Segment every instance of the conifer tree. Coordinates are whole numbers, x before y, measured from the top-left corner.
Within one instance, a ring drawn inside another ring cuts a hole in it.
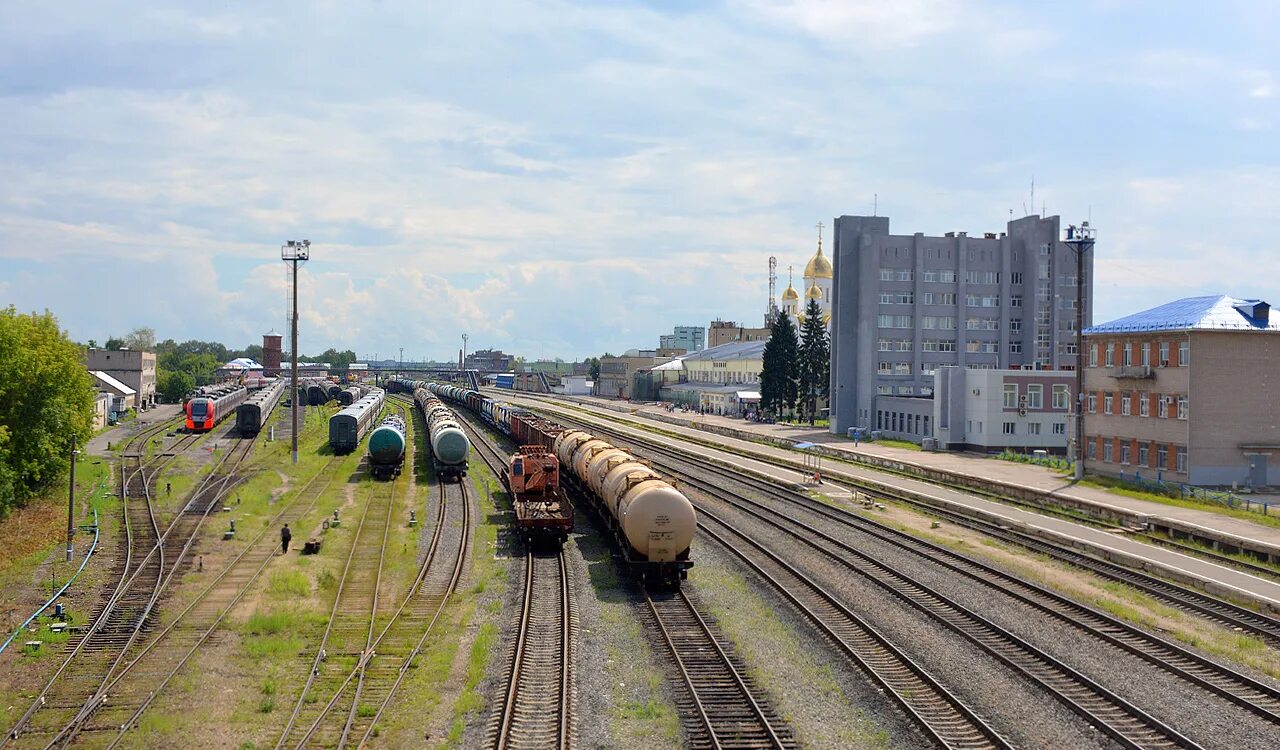
[[[798,393],[798,341],[795,327],[787,315],[779,315],[772,326],[770,339],[764,348],[761,378],[761,405],[763,409],[776,415],[784,409],[795,409]]]
[[[829,387],[830,346],[828,333],[821,308],[816,300],[810,299],[806,308],[799,346],[798,367],[799,393],[811,426],[816,421],[817,400],[827,398]]]

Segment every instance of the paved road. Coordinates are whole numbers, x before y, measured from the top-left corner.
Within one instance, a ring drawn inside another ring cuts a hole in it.
[[[174,404],[165,404],[139,413],[136,419],[117,426],[94,437],[89,441],[86,447],[86,452],[91,455],[109,455],[110,449],[129,437],[139,432],[146,427],[177,416],[182,406]]]

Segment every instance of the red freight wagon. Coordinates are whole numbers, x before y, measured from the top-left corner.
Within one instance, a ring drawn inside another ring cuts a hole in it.
[[[558,459],[549,449],[537,444],[524,444],[511,456],[503,473],[503,479],[511,495],[516,518],[516,526],[528,545],[543,541],[558,545],[563,543],[573,528],[574,518],[573,506],[561,488]]]

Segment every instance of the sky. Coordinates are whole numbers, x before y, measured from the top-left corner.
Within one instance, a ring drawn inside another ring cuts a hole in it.
[[[1218,293],[1280,301],[1280,253],[1270,245],[1280,196],[1280,5],[1272,2],[972,2],[968,0],[760,0],[616,2],[56,2],[0,3],[0,304],[53,312],[75,340],[101,340],[149,325],[160,338],[217,340],[238,348],[285,327],[286,272],[279,246],[288,239],[310,238],[312,259],[300,273],[301,352],[352,348],[359,356],[454,359],[465,331],[471,349],[493,347],[531,358],[573,358],[654,346],[662,332],[719,318],[760,326],[767,298],[767,257],[800,271],[814,251],[816,224],[844,214],[887,214],[893,232],[1002,231],[1008,218],[1040,210],[1097,227],[1094,321],[1103,322],[1183,296]]]

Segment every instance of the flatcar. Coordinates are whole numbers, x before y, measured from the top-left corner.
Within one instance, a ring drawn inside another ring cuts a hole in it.
[[[403,468],[406,450],[406,433],[405,420],[398,415],[392,415],[387,417],[371,432],[368,445],[369,465],[372,476],[376,479],[389,479],[399,475]]]
[[[384,393],[382,389],[373,389],[368,395],[331,417],[329,422],[330,446],[335,453],[349,453],[355,450],[374,423],[383,405]]]
[[[205,390],[203,394],[191,398],[184,406],[187,432],[204,432],[209,431],[235,411],[237,406],[247,398],[248,392],[242,385],[228,385]]]
[[[236,429],[242,435],[256,435],[265,425],[285,389],[285,383],[283,379],[278,379],[263,388],[259,389],[247,397],[244,403],[240,404],[236,410]]]
[[[459,480],[467,474],[470,448],[469,440],[458,423],[453,413],[445,404],[425,387],[420,387],[415,390],[415,402],[422,413],[428,427],[428,435],[434,471],[442,481]]]

